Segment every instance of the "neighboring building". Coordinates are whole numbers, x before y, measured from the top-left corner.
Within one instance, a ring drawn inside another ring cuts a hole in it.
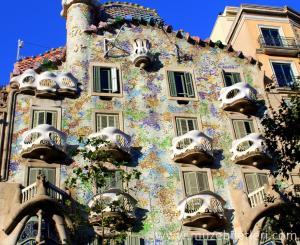
[[[282,98],[285,99],[289,93],[293,92],[290,88],[292,84],[300,82],[299,76],[300,72],[299,58],[300,52],[300,13],[288,7],[274,7],[244,4],[239,7],[226,7],[224,11],[217,19],[213,30],[211,36],[212,41],[217,41],[219,40],[228,45],[230,45],[235,49],[240,50],[246,55],[252,56],[261,63],[261,68],[265,73],[264,84],[260,84],[266,88],[275,87],[267,95],[267,99],[273,108],[277,107]]]
[[[260,102],[266,96],[263,73],[256,60],[221,44],[202,40],[183,31],[173,31],[171,26],[166,24],[154,10],[134,4],[117,2],[98,5],[94,0],[64,0],[62,14],[67,20],[67,43],[65,48],[57,48],[37,57],[31,57],[18,61],[15,65],[8,90],[1,90],[0,99],[1,140],[0,227],[0,245],[23,244],[90,244],[95,234],[102,235],[101,228],[95,225],[91,233],[88,229],[73,230],[74,212],[82,205],[92,204],[99,194],[86,191],[88,187],[66,190],[65,181],[74,167],[84,163],[84,159],[70,154],[70,149],[80,146],[79,139],[95,132],[111,141],[119,154],[131,154],[129,171],[137,168],[142,174],[129,193],[122,193],[122,186],[106,191],[107,197],[116,198],[119,194],[136,201],[134,217],[142,223],[139,230],[129,233],[125,244],[184,244],[256,244],[268,242],[253,236],[264,230],[266,215],[280,212],[279,207],[283,202],[277,194],[274,202],[268,203],[263,197],[274,193],[271,187],[272,181],[267,174],[272,161],[263,143],[259,117],[265,111]],[[112,214],[111,205],[105,208],[106,215]],[[65,205],[67,200],[75,204],[71,206]],[[295,180],[299,181],[299,176],[295,174]]]

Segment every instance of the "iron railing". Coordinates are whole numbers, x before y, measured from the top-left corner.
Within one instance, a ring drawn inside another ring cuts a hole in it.
[[[300,45],[298,44],[297,43],[295,38],[285,37],[280,36],[276,37],[265,37],[261,35],[259,38],[260,47],[263,48],[294,48],[292,49],[299,48],[300,50]]]
[[[285,77],[276,75],[273,75],[272,78],[273,83],[270,85],[275,88],[286,87],[290,87],[292,89],[299,89],[300,85],[300,76]]]

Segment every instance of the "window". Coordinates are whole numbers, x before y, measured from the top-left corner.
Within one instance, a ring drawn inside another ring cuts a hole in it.
[[[111,173],[111,176],[107,177],[106,178],[106,186],[102,188],[98,188],[99,192],[102,192],[109,189],[115,189],[113,188],[119,189],[123,189],[123,183],[121,171],[115,171]]]
[[[295,76],[292,67],[291,63],[284,63],[276,62],[272,62],[272,64],[275,74],[277,81],[279,87],[289,87],[293,85],[295,81]]]
[[[268,179],[268,178],[267,174],[263,173],[245,173],[245,177],[246,185],[248,193],[251,193],[263,186],[265,185],[263,184],[269,184]]]
[[[119,114],[112,114],[96,113],[96,132],[98,132],[107,127],[111,127],[120,128],[119,121]]]
[[[273,46],[282,47],[283,45],[282,40],[279,33],[279,29],[271,28],[261,28],[261,30],[264,40],[264,44],[267,46]]]
[[[195,98],[194,86],[193,83],[192,74],[188,72],[167,71],[168,76],[169,86],[170,96],[173,97],[193,98]]]
[[[41,124],[48,124],[54,126],[52,127],[57,127],[57,111],[45,110],[34,110],[33,113],[32,127],[34,128]]]
[[[233,125],[236,138],[239,139],[244,137],[250,134],[255,132],[254,127],[253,121],[251,120],[233,120]]]
[[[125,245],[145,245],[145,243],[144,239],[137,237],[133,236],[129,236],[126,238]]]
[[[242,82],[241,75],[240,73],[234,72],[224,72],[223,75],[224,73],[224,78],[226,86],[232,86],[232,85],[237,83]]]
[[[120,93],[120,76],[119,71],[117,68],[113,67],[107,67],[93,66],[93,92],[99,93],[112,94],[116,94]]]
[[[176,130],[177,136],[180,136],[185,134],[190,131],[194,130],[198,130],[197,118],[191,118],[177,117],[175,118],[176,124]]]
[[[210,190],[209,185],[207,172],[202,172],[198,171],[196,172],[183,172],[183,176],[185,188],[185,192],[187,196],[197,194],[201,192],[201,191]]]
[[[54,168],[42,168],[30,167],[28,170],[28,183],[26,184],[30,185],[36,182],[37,177],[40,173],[41,174],[45,175],[45,179],[51,183],[55,185],[56,181],[56,169]]]

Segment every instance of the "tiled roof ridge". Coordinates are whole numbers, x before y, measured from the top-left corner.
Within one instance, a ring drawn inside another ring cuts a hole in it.
[[[242,51],[238,51],[233,49],[232,45],[225,45],[220,41],[214,42],[209,39],[204,39],[204,40],[197,36],[191,36],[189,32],[185,32],[183,29],[177,30],[173,30],[172,25],[165,24],[159,21],[155,22],[154,20],[149,22],[146,21],[133,19],[131,20],[124,19],[123,23],[127,23],[150,25],[164,30],[166,32],[175,34],[176,37],[180,39],[185,38],[186,41],[193,45],[196,45],[204,47],[207,46],[213,47],[217,47],[221,49],[226,49],[226,51],[232,54],[241,59],[245,59],[249,63],[253,65],[260,63],[251,56],[245,56]],[[98,27],[94,25],[90,25],[89,29],[85,30],[86,33],[97,33],[110,30],[111,27],[117,29],[122,24],[119,20],[117,23],[112,23],[104,22],[100,21]]]
[[[28,69],[32,69],[36,71],[43,65],[45,61],[50,61],[55,65],[59,65],[65,60],[66,52],[66,47],[59,47],[57,48],[53,48],[41,54],[34,56],[29,56],[21,59],[17,61],[14,65],[14,69],[12,73],[12,76],[16,76],[21,75],[24,71]]]
[[[99,7],[105,7],[115,5],[124,5],[140,8],[145,10],[150,11],[155,15],[158,16],[158,14],[157,10],[152,8],[146,7],[145,6],[134,3],[128,2],[123,2],[119,1],[113,2],[114,1],[111,1],[104,3]]]

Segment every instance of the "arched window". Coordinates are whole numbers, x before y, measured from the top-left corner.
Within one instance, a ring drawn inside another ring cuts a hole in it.
[[[42,212],[38,212],[37,216],[32,216],[27,222],[18,239],[17,244],[18,245],[33,245],[37,244],[37,241],[41,242],[45,242],[46,244],[53,245],[61,244],[58,233],[57,232],[54,221],[49,216],[45,215],[42,214]]]

